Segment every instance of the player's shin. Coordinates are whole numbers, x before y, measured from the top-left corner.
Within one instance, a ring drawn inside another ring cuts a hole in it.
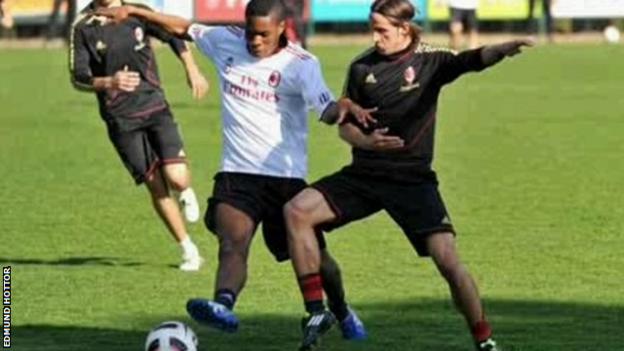
[[[340,269],[337,263],[326,249],[321,252],[321,268],[320,272],[322,280],[323,290],[324,290],[328,300],[328,306],[331,311],[336,317],[340,321],[344,320],[349,313],[347,304],[345,300],[345,293]]]

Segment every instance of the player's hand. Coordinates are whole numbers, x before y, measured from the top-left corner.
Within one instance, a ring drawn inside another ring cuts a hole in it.
[[[138,72],[134,71],[129,71],[127,66],[125,66],[124,70],[118,71],[113,75],[112,79],[111,88],[114,90],[119,90],[127,92],[134,92],[139,85],[141,80]]]
[[[368,150],[381,151],[388,151],[403,148],[405,144],[403,139],[397,136],[391,136],[387,135],[389,128],[381,128],[380,129],[376,129],[370,134],[366,136],[365,141],[360,147]]]
[[[209,89],[209,83],[205,77],[196,69],[187,71],[187,82],[192,91],[193,99],[200,99],[205,96],[205,95]]]
[[[103,16],[111,19],[113,22],[118,23],[122,22],[128,18],[132,13],[133,7],[128,5],[121,6],[105,8],[99,8],[95,10],[94,14],[97,16]]]
[[[378,108],[369,109],[365,109],[355,103],[351,100],[347,98],[342,98],[337,102],[339,109],[339,114],[338,118],[335,122],[339,125],[345,122],[348,115],[351,114],[356,119],[358,123],[367,128],[369,125],[369,123],[377,123],[377,121],[373,116],[372,118],[372,113],[376,112]]]
[[[511,57],[516,55],[522,52],[522,47],[533,47],[535,44],[535,40],[531,38],[520,39],[511,41],[504,44],[503,50],[505,55]]]

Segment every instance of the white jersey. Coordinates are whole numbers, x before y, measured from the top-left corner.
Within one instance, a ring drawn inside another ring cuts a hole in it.
[[[448,3],[449,3],[449,7],[458,9],[471,10],[476,10],[478,6],[478,0],[449,0]]]
[[[201,51],[214,62],[218,72],[222,104],[223,136],[222,171],[255,174],[291,178],[306,178],[307,166],[308,107],[313,107],[320,116],[334,98],[323,80],[319,61],[311,54],[298,46],[291,44],[270,57],[256,58],[248,52],[244,30],[238,27],[208,26],[193,24],[188,33]]]

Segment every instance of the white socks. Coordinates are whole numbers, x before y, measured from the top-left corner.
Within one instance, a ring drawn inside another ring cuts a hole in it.
[[[198,221],[200,217],[200,211],[196,196],[192,188],[188,186],[188,188],[179,193],[179,202],[182,208],[182,211],[187,221],[191,223],[194,223]]]
[[[182,262],[179,267],[181,271],[195,271],[199,270],[201,265],[202,265],[203,259],[200,255],[197,247],[192,241],[189,235],[179,243],[183,251]]]
[[[191,239],[187,234],[187,237],[179,243],[183,251],[183,255],[186,256],[194,256],[198,254],[198,250],[196,246]]]

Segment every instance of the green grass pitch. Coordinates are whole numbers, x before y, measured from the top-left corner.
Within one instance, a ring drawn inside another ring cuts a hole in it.
[[[441,190],[458,231],[458,243],[462,257],[478,283],[499,344],[508,351],[557,351],[624,350],[624,242],[624,96],[624,46],[540,46],[480,74],[467,75],[443,91],[438,116],[435,168],[441,180]],[[237,335],[225,335],[196,325],[187,318],[184,308],[186,298],[212,295],[217,242],[200,224],[189,227],[208,262],[198,274],[187,274],[174,269],[180,254],[150,206],[146,189],[135,187],[109,143],[96,109],[95,96],[74,91],[69,82],[64,50],[13,50],[0,53],[0,161],[2,173],[0,204],[1,241],[0,264],[13,267],[13,349],[21,351],[68,351],[141,350],[148,330],[161,321],[174,319],[189,323],[200,336],[200,350],[294,350],[299,342],[298,322],[303,311],[290,264],[275,265],[260,239],[255,241],[250,260],[250,278],[236,308],[242,323]],[[418,259],[398,229],[384,213],[332,233],[327,242],[342,266],[349,299],[369,328],[370,340],[363,343],[344,342],[335,330],[323,339],[324,350],[472,350],[471,341],[461,317],[454,310],[445,285],[428,260]],[[169,50],[158,50],[159,62],[165,89],[183,133],[192,168],[194,185],[204,205],[220,160],[220,120],[216,78],[208,60],[198,59],[213,83],[208,100],[192,101],[180,66]],[[349,161],[349,149],[338,140],[336,130],[310,120],[310,181],[336,170]],[[316,47],[327,80],[335,94],[340,92],[348,62],[364,48],[346,45],[339,47]]]

